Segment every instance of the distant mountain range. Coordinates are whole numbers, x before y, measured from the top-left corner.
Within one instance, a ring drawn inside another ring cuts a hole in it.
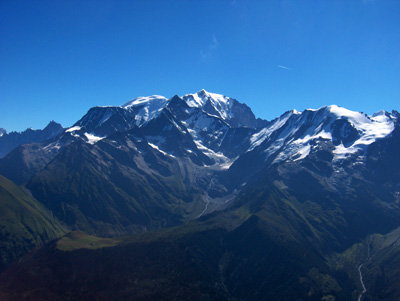
[[[61,133],[63,129],[61,125],[53,121],[52,121],[42,130],[38,130],[28,129],[22,132],[13,132],[9,133],[4,129],[0,129],[0,159],[6,155],[11,151],[17,147],[22,144],[27,144],[35,142],[37,143],[45,141],[50,139],[56,136]]]
[[[400,164],[400,113],[382,111],[370,116],[333,105],[314,110],[290,111],[271,121],[257,119],[249,107],[232,98],[202,90],[196,93],[168,98],[160,96],[139,97],[121,106],[94,107],[71,127],[64,129],[54,122],[34,135],[30,132],[3,134],[0,138],[0,174],[29,191],[50,224],[52,233],[62,234],[66,229],[76,231],[46,245],[4,271],[0,283],[0,298],[12,300],[27,294],[39,300],[58,299],[64,296],[71,299],[91,299],[173,300],[354,300],[394,300],[400,297],[396,280],[400,270],[389,262],[398,262],[397,243],[400,239]],[[17,253],[5,243],[2,257],[17,258],[26,251]],[[33,246],[18,240],[18,250],[28,250]]]

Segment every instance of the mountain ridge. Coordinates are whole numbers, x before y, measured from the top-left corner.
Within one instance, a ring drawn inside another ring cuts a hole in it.
[[[91,235],[106,237],[129,235],[123,243],[96,250],[73,250],[67,254],[49,245],[28,259],[28,265],[16,265],[16,270],[26,274],[31,263],[34,271],[44,269],[56,275],[63,275],[62,268],[56,266],[57,261],[67,258],[72,262],[81,260],[79,253],[102,262],[114,254],[130,254],[147,262],[151,271],[141,283],[144,267],[130,261],[130,266],[141,271],[132,276],[117,275],[125,280],[112,285],[126,285],[125,290],[148,299],[159,297],[182,300],[189,292],[178,294],[168,289],[173,279],[194,289],[193,294],[199,300],[210,300],[211,296],[225,300],[258,300],[264,296],[277,299],[291,299],[320,300],[324,298],[353,299],[358,296],[359,284],[356,275],[359,262],[352,260],[348,270],[334,260],[348,260],[346,252],[371,235],[388,233],[400,226],[400,113],[380,111],[370,116],[333,105],[313,110],[288,111],[271,121],[258,122],[249,108],[231,98],[202,90],[198,93],[167,99],[161,96],[139,97],[119,107],[94,107],[71,127],[49,140],[20,146],[0,160],[0,173],[29,189],[33,196],[70,230],[81,230]],[[73,265],[67,272],[80,277],[68,280],[70,286],[81,287],[90,272],[80,270],[79,265]],[[176,263],[183,257],[182,265],[172,263],[173,274],[162,268],[157,260],[160,256]],[[186,277],[185,269],[199,270],[201,281]],[[64,287],[59,276],[51,293],[58,297],[57,290]],[[43,266],[41,262],[49,255],[53,264]],[[389,256],[383,256],[385,267],[395,252],[391,251]],[[113,293],[111,285],[101,292],[108,296]],[[116,263],[119,267],[125,261],[123,257]],[[383,282],[374,276],[377,287]],[[28,275],[25,289],[30,290]],[[98,268],[110,273],[105,265]],[[156,245],[160,250],[149,253]],[[199,268],[192,269],[190,263]]]
[[[48,125],[44,129],[34,130],[29,128],[24,131],[20,132],[12,132],[8,133],[5,129],[0,129],[0,159],[6,155],[11,151],[20,145],[34,142],[39,143],[52,138],[56,136],[62,132],[63,128],[60,124],[54,121],[50,121]]]

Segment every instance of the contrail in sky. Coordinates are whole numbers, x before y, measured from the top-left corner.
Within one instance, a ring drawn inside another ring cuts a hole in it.
[[[278,65],[278,68],[281,68],[287,70],[291,70],[291,68],[281,65]]]

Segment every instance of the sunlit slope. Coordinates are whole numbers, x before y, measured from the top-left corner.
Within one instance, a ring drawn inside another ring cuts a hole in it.
[[[44,243],[44,242],[64,234],[64,229],[43,206],[38,203],[28,192],[22,189],[1,175],[0,177],[0,268],[2,268],[7,264],[18,258],[33,248]]]

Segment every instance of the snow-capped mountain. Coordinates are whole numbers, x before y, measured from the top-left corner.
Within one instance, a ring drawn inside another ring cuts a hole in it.
[[[206,92],[204,89],[194,94],[188,94],[181,97],[183,98],[190,107],[194,107],[201,108],[204,112],[222,119],[232,127],[242,127],[259,128],[264,126],[268,123],[264,120],[256,119],[252,111],[247,105],[240,103],[235,99],[215,93]]]
[[[129,111],[131,111],[134,116],[135,124],[140,127],[145,123],[158,116],[167,104],[168,103],[168,99],[162,96],[156,95],[145,97],[139,97],[132,100],[128,102],[121,106],[123,108]]]
[[[377,145],[393,143],[397,143],[398,136],[395,132],[396,128],[399,129],[400,123],[398,112],[394,111],[390,113],[381,111],[369,116],[363,113],[355,112],[337,106],[332,104],[315,110],[311,109],[300,112],[295,110],[287,112],[274,120],[266,127],[253,134],[250,138],[250,146],[232,165],[229,171],[236,184],[244,183],[259,170],[287,164],[313,164],[318,171],[326,176],[332,172],[344,179],[348,178],[349,173],[355,172],[353,168],[364,169],[369,169],[373,152],[378,152],[377,158],[385,152],[390,153],[387,145],[379,147]],[[331,179],[332,183],[339,186],[340,181]]]
[[[181,158],[187,157],[198,165],[214,166],[226,169],[249,145],[250,136],[256,132],[258,126],[267,124],[267,121],[256,119],[249,108],[233,99],[217,94],[203,91],[182,98],[175,96],[169,100],[162,96],[139,97],[120,106],[92,107],[82,118],[69,128],[63,130],[61,134],[39,147],[34,149],[29,146],[24,146],[16,157],[21,158],[25,152],[32,153],[29,157],[24,159],[24,176],[20,178],[12,177],[17,183],[22,183],[34,174],[38,166],[33,162],[40,162],[41,167],[51,160],[69,144],[81,141],[93,145],[116,133],[128,131],[134,128],[140,128],[148,141],[157,151]],[[190,101],[193,97],[200,102],[195,105]],[[36,152],[34,156],[31,151]],[[2,163],[9,166],[7,162]]]
[[[203,89],[196,93],[183,95],[181,98],[185,101],[188,106],[192,108],[199,108],[207,114],[220,118],[233,127],[240,127],[245,126],[247,127],[258,128],[266,125],[266,121],[260,119],[256,119],[252,111],[247,105],[243,104],[232,98],[220,94],[208,92]],[[120,106],[121,107],[132,111],[135,116],[136,125],[140,127],[145,123],[158,116],[164,107],[168,105],[169,100],[163,96],[155,95],[152,96],[136,98]]]
[[[174,155],[179,154],[183,151],[187,153],[204,153],[199,157],[207,157],[207,160],[195,161],[201,164],[212,165],[216,163],[226,164],[239,154],[242,150],[248,146],[249,136],[255,132],[257,128],[264,126],[269,122],[260,119],[256,119],[250,108],[234,99],[222,95],[202,90],[196,93],[185,95],[181,97],[175,96],[170,99],[157,95],[136,98],[120,106],[95,107],[90,109],[86,115],[71,127],[65,130],[64,136],[60,141],[54,142],[52,148],[58,148],[62,145],[78,140],[82,140],[88,143],[93,144],[116,132],[122,132],[137,127],[142,128],[148,140],[160,150]],[[163,133],[167,133],[173,128],[184,135],[189,135],[195,146],[180,151],[172,150],[175,146],[174,137],[169,138],[163,137]],[[246,132],[247,139],[240,143],[240,149],[236,146],[226,147],[232,145],[223,139],[233,140],[228,131],[232,134],[232,130],[238,128],[246,128],[242,134]],[[167,119],[170,124],[161,127],[156,124],[160,122],[164,124]],[[166,119],[162,122],[157,120]]]
[[[331,141],[334,147],[332,151],[334,156],[333,160],[337,160],[344,159],[353,154],[358,154],[363,155],[369,145],[391,134],[398,118],[396,112],[390,113],[383,111],[378,112],[371,116],[361,113],[348,110],[335,105],[331,105],[315,110],[307,110],[303,112],[293,111],[287,112],[272,122],[271,125],[263,129],[251,137],[251,142],[250,151],[262,145],[266,160],[273,155],[277,154],[274,159],[274,163],[285,160],[300,160],[306,157],[317,145],[318,141]]]
[[[213,263],[213,267],[207,268],[215,276],[202,278],[221,281],[216,288],[230,296],[237,286],[235,300],[244,299],[240,292],[258,290],[251,300],[258,300],[270,293],[270,300],[275,297],[276,279],[288,279],[289,287],[294,283],[296,288],[285,299],[295,299],[301,291],[305,298],[319,300],[333,294],[344,300],[354,295],[360,279],[351,280],[361,263],[357,261],[351,262],[354,266],[338,269],[335,255],[345,254],[343,261],[369,252],[360,250],[362,240],[369,249],[373,233],[387,233],[400,225],[400,113],[380,111],[370,116],[333,105],[302,111],[289,111],[269,122],[257,119],[248,107],[231,98],[202,90],[198,93],[168,98],[160,96],[139,97],[121,106],[94,107],[70,128],[64,129],[49,140],[21,145],[0,160],[0,174],[27,188],[35,199],[70,231],[78,229],[90,234],[106,237],[123,235],[173,226],[179,226],[160,235],[148,234],[162,250],[169,233],[173,236],[168,256],[177,256],[176,263],[184,256],[191,267],[195,262]],[[249,290],[237,285],[260,281],[260,272],[270,276],[270,286],[266,288],[264,278]],[[112,247],[118,256],[132,256],[132,249]],[[145,254],[141,238],[139,252]],[[180,246],[183,255],[175,255]],[[51,249],[51,254],[65,254]],[[196,242],[196,247],[190,248],[190,242]],[[229,291],[223,289],[229,282]],[[99,252],[109,258],[106,252]],[[322,289],[314,292],[317,286]]]
[[[284,161],[297,161],[306,158],[309,154],[317,151],[322,143],[328,147],[334,162],[340,161],[353,155],[358,157],[359,162],[371,144],[390,135],[398,119],[398,112],[389,113],[382,111],[370,116],[333,105],[314,110],[310,109],[303,112],[289,111],[270,122],[256,118],[250,109],[233,98],[202,90],[197,93],[174,97],[170,99],[157,95],[136,98],[120,106],[93,107],[79,121],[43,146],[43,150],[47,150],[49,154],[45,161],[50,160],[65,146],[76,141],[82,141],[92,145],[115,133],[127,131],[134,128],[139,128],[150,144],[159,152],[180,158],[187,157],[197,164],[218,168],[227,169],[239,158],[239,162],[250,155],[257,169],[265,163],[272,164]],[[239,157],[246,154],[243,158]]]
[[[71,144],[83,143],[94,147],[98,145],[109,145],[108,152],[119,147],[117,142],[124,138],[113,139],[114,135],[135,132],[135,137],[142,137],[128,142],[129,148],[125,151],[130,152],[135,148],[138,152],[135,156],[146,158],[145,154],[151,150],[164,160],[196,169],[196,173],[211,172],[226,172],[219,184],[215,181],[207,190],[217,189],[219,198],[239,190],[237,186],[243,184],[260,170],[286,162],[300,162],[324,157],[325,163],[337,171],[341,169],[345,160],[349,164],[365,164],[370,147],[380,141],[389,139],[398,124],[399,113],[382,111],[370,116],[333,105],[314,110],[310,109],[303,112],[292,110],[270,122],[257,119],[248,107],[229,97],[202,90],[194,94],[188,94],[181,97],[175,96],[170,99],[160,96],[139,97],[120,106],[94,107],[70,128],[64,130],[58,135],[37,146],[25,145],[0,162],[0,171],[19,184],[27,181]],[[19,172],[15,172],[13,161],[18,161],[21,166]],[[150,166],[155,166],[152,158]]]
[[[162,96],[154,95],[153,96],[141,97],[136,98],[118,107],[109,106],[105,107],[94,107],[80,120],[69,129],[70,133],[85,128],[86,133],[99,137],[104,137],[116,131],[120,131],[127,130],[135,126],[142,127],[153,119],[157,118],[168,105],[170,100]],[[212,118],[221,120],[231,127],[236,128],[241,127],[260,128],[266,125],[268,121],[256,119],[250,108],[234,99],[219,94],[206,92],[204,89],[196,93],[185,95],[180,98],[185,101],[189,111],[194,112],[202,112],[206,119]]]

